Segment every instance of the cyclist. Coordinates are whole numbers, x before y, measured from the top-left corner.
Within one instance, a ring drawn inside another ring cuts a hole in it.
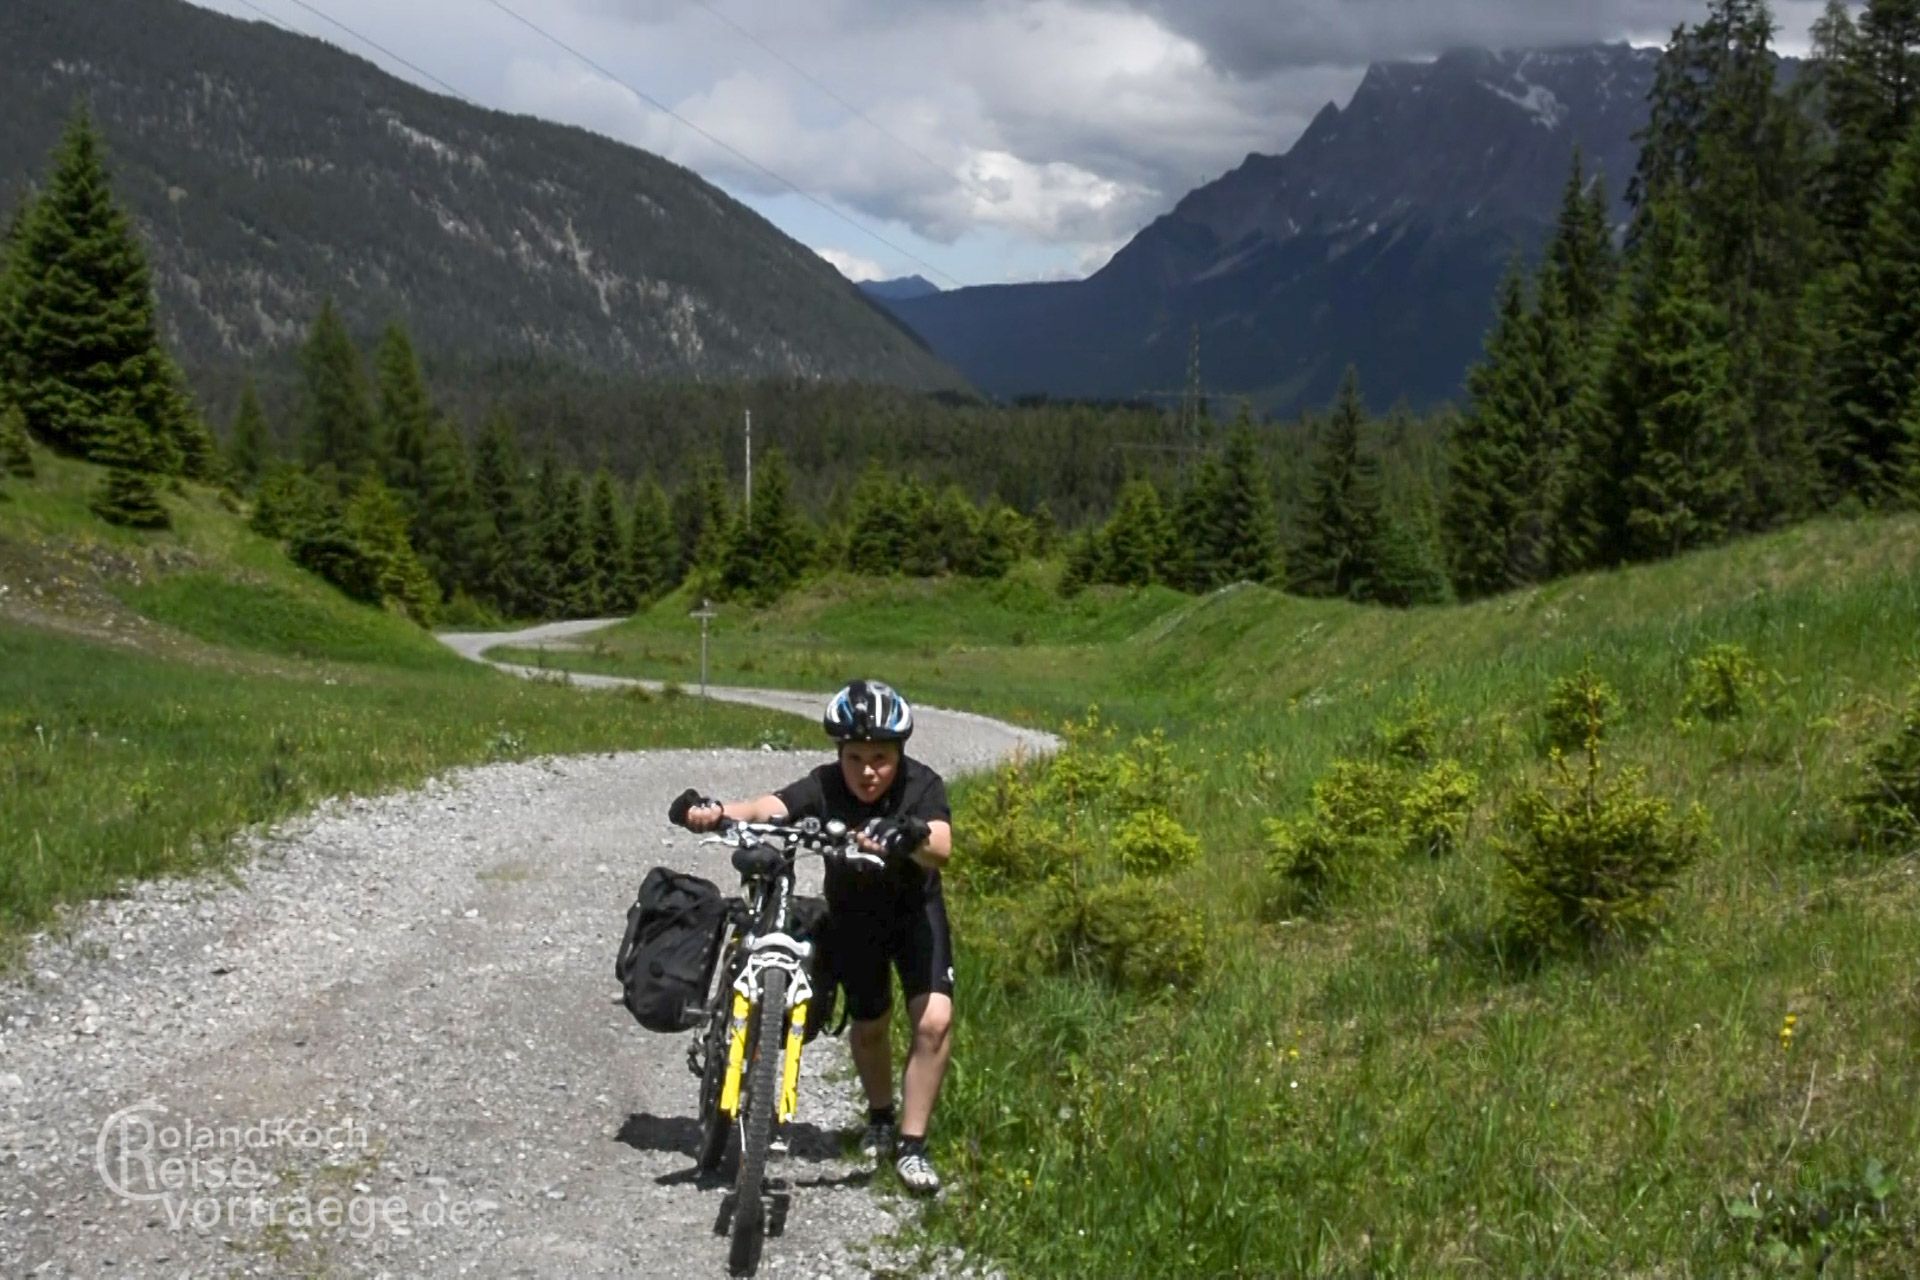
[[[903,752],[914,725],[908,701],[883,682],[856,679],[830,699],[822,723],[836,743],[838,758],[773,793],[751,800],[698,804],[695,792],[681,798],[687,828],[710,831],[724,818],[760,822],[809,817],[846,822],[863,849],[887,858],[885,871],[830,863],[825,879],[830,918],[823,946],[847,997],[850,1020],[850,1050],[870,1108],[861,1151],[875,1161],[892,1156],[902,1185],[916,1194],[933,1194],[941,1183],[926,1151],[926,1134],[949,1057],[953,986],[952,954],[939,870],[951,854],[951,816],[943,780],[937,772]],[[913,1030],[898,1115],[894,1108],[890,1036],[891,988],[888,965],[898,972]]]

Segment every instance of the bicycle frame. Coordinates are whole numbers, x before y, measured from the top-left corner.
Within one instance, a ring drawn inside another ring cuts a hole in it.
[[[800,1058],[813,991],[806,967],[814,944],[798,941],[783,931],[748,938],[740,974],[731,985],[731,1021],[728,1039],[728,1060],[718,1105],[728,1117],[738,1119],[741,1088],[747,1062],[747,1040],[752,1011],[761,999],[763,972],[770,967],[781,967],[789,976],[785,1012],[779,1024],[785,1029],[786,1052],[775,1118],[784,1124],[796,1114]],[[790,866],[775,879],[782,887],[793,878]]]

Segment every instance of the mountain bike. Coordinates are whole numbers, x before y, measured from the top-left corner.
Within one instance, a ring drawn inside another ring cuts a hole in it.
[[[699,1171],[718,1174],[730,1150],[738,1156],[728,1262],[734,1275],[749,1275],[757,1268],[767,1221],[762,1192],[767,1159],[777,1129],[790,1121],[797,1109],[800,1060],[815,992],[808,971],[815,943],[792,936],[796,863],[806,855],[884,868],[884,859],[859,849],[845,824],[808,818],[795,823],[748,823],[724,818],[718,831],[701,842],[732,847],[732,864],[742,878],[741,898],[721,925],[722,937],[701,1030],[688,1050],[688,1066],[701,1079]]]

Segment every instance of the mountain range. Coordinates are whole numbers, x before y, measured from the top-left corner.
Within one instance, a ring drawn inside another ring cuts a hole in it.
[[[959,377],[821,258],[688,169],[588,131],[480,108],[419,89],[321,41],[213,13],[177,0],[4,0],[0,15],[0,219],[41,173],[67,119],[84,102],[104,135],[116,189],[145,233],[168,340],[193,375],[232,369],[298,343],[324,295],[332,295],[352,328],[368,338],[391,319],[404,321],[429,361],[553,363],[604,373],[705,381],[754,377],[874,381],[921,389],[960,389]]]
[[[1183,388],[1197,332],[1201,382],[1213,395],[1245,395],[1264,410],[1287,411],[1329,401],[1349,361],[1376,407],[1401,398],[1420,408],[1458,395],[1464,372],[1480,353],[1498,281],[1515,254],[1536,252],[1552,225],[1576,146],[1605,182],[1620,214],[1660,51],[1618,44],[1516,52],[1457,50],[1428,63],[1375,64],[1344,107],[1328,104],[1285,155],[1250,154],[1238,168],[1186,195],[1085,281],[978,287],[884,300],[979,389],[997,395],[1127,398]]]

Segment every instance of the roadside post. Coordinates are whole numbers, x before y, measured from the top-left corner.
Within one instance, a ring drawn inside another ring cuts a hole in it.
[[[707,697],[708,675],[708,642],[710,621],[718,615],[712,608],[709,600],[703,598],[700,609],[691,612],[690,616],[699,619],[701,630],[700,668],[700,693],[702,698]]]

